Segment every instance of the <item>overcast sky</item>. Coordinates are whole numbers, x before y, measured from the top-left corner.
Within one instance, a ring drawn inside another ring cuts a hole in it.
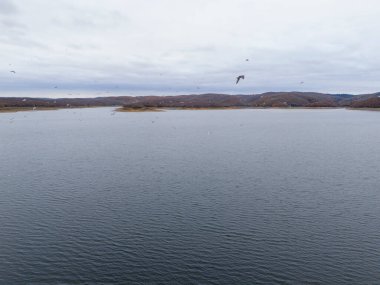
[[[0,96],[34,95],[75,97],[88,96],[162,94],[181,94],[215,92],[238,94],[250,94],[271,91],[314,91],[336,93],[367,93],[380,91],[380,0],[372,0],[53,0],[0,0]],[[246,79],[235,85],[235,78],[242,73]]]

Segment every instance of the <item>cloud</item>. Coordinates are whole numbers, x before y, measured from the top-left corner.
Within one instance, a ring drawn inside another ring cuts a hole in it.
[[[17,13],[18,9],[17,8],[11,0],[1,0],[0,3],[0,14],[6,15],[13,14]]]
[[[9,19],[3,19],[1,20],[0,21],[0,25],[2,26],[3,30],[8,29],[19,30],[26,30],[27,28],[27,26],[23,24],[13,20]]]
[[[0,97],[5,85],[7,90],[34,89],[48,90],[52,84],[58,84],[63,89],[94,90],[118,85],[126,94],[133,93],[209,92],[254,93],[269,91],[290,91],[294,90],[348,93],[366,93],[380,90],[377,79],[380,75],[380,41],[378,37],[380,4],[377,0],[367,0],[365,5],[357,0],[238,0],[234,1],[226,0],[154,0],[62,0],[58,1],[40,0],[0,0],[0,59],[18,70],[17,77],[11,77],[6,64],[0,72]],[[237,86],[234,78],[240,74],[246,74],[246,80]],[[300,81],[306,82],[300,87]]]

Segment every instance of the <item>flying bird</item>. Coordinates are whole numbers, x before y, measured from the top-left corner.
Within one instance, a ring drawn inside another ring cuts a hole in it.
[[[300,84],[304,84],[304,81],[301,81]]]
[[[238,84],[238,83],[242,78],[244,81],[245,77],[244,75],[240,75],[237,77],[236,84]]]
[[[10,72],[15,74],[16,72],[14,70],[10,71]]]
[[[249,59],[244,60],[247,61],[249,61]]]

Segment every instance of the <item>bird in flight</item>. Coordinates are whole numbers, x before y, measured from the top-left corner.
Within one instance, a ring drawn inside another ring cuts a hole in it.
[[[15,74],[16,72],[14,70],[10,71],[10,72]]]
[[[245,77],[244,75],[240,75],[235,79],[237,79],[236,82],[237,85],[238,83],[242,78],[244,81]]]
[[[300,84],[304,84],[304,81],[301,81]]]
[[[244,60],[247,61],[249,61],[249,59]]]

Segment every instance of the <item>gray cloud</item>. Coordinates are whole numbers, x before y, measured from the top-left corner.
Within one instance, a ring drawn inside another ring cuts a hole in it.
[[[265,0],[208,0],[154,0],[62,0],[58,1],[40,0],[0,0],[0,61],[10,64],[18,73],[12,77],[6,64],[0,72],[0,97],[4,92],[33,90],[50,90],[51,85],[58,85],[64,90],[88,90],[89,94],[101,92],[108,88],[116,92],[112,86],[119,86],[118,91],[127,94],[147,93],[152,94],[202,92],[254,93],[269,91],[313,91],[345,93],[362,93],[379,91],[380,63],[380,40],[378,36],[380,25],[377,19],[380,12],[380,3],[376,0],[366,0],[366,5],[356,0]],[[237,86],[234,77],[240,74],[246,74],[246,79]]]
[[[15,14],[18,10],[14,3],[10,0],[1,0],[0,3],[0,14],[8,15],[11,14]]]
[[[27,30],[27,26],[25,24],[21,23],[18,22],[8,18],[9,19],[4,19],[0,20],[0,25],[1,25],[3,30],[8,29],[19,30],[19,31],[23,30],[23,31]]]

